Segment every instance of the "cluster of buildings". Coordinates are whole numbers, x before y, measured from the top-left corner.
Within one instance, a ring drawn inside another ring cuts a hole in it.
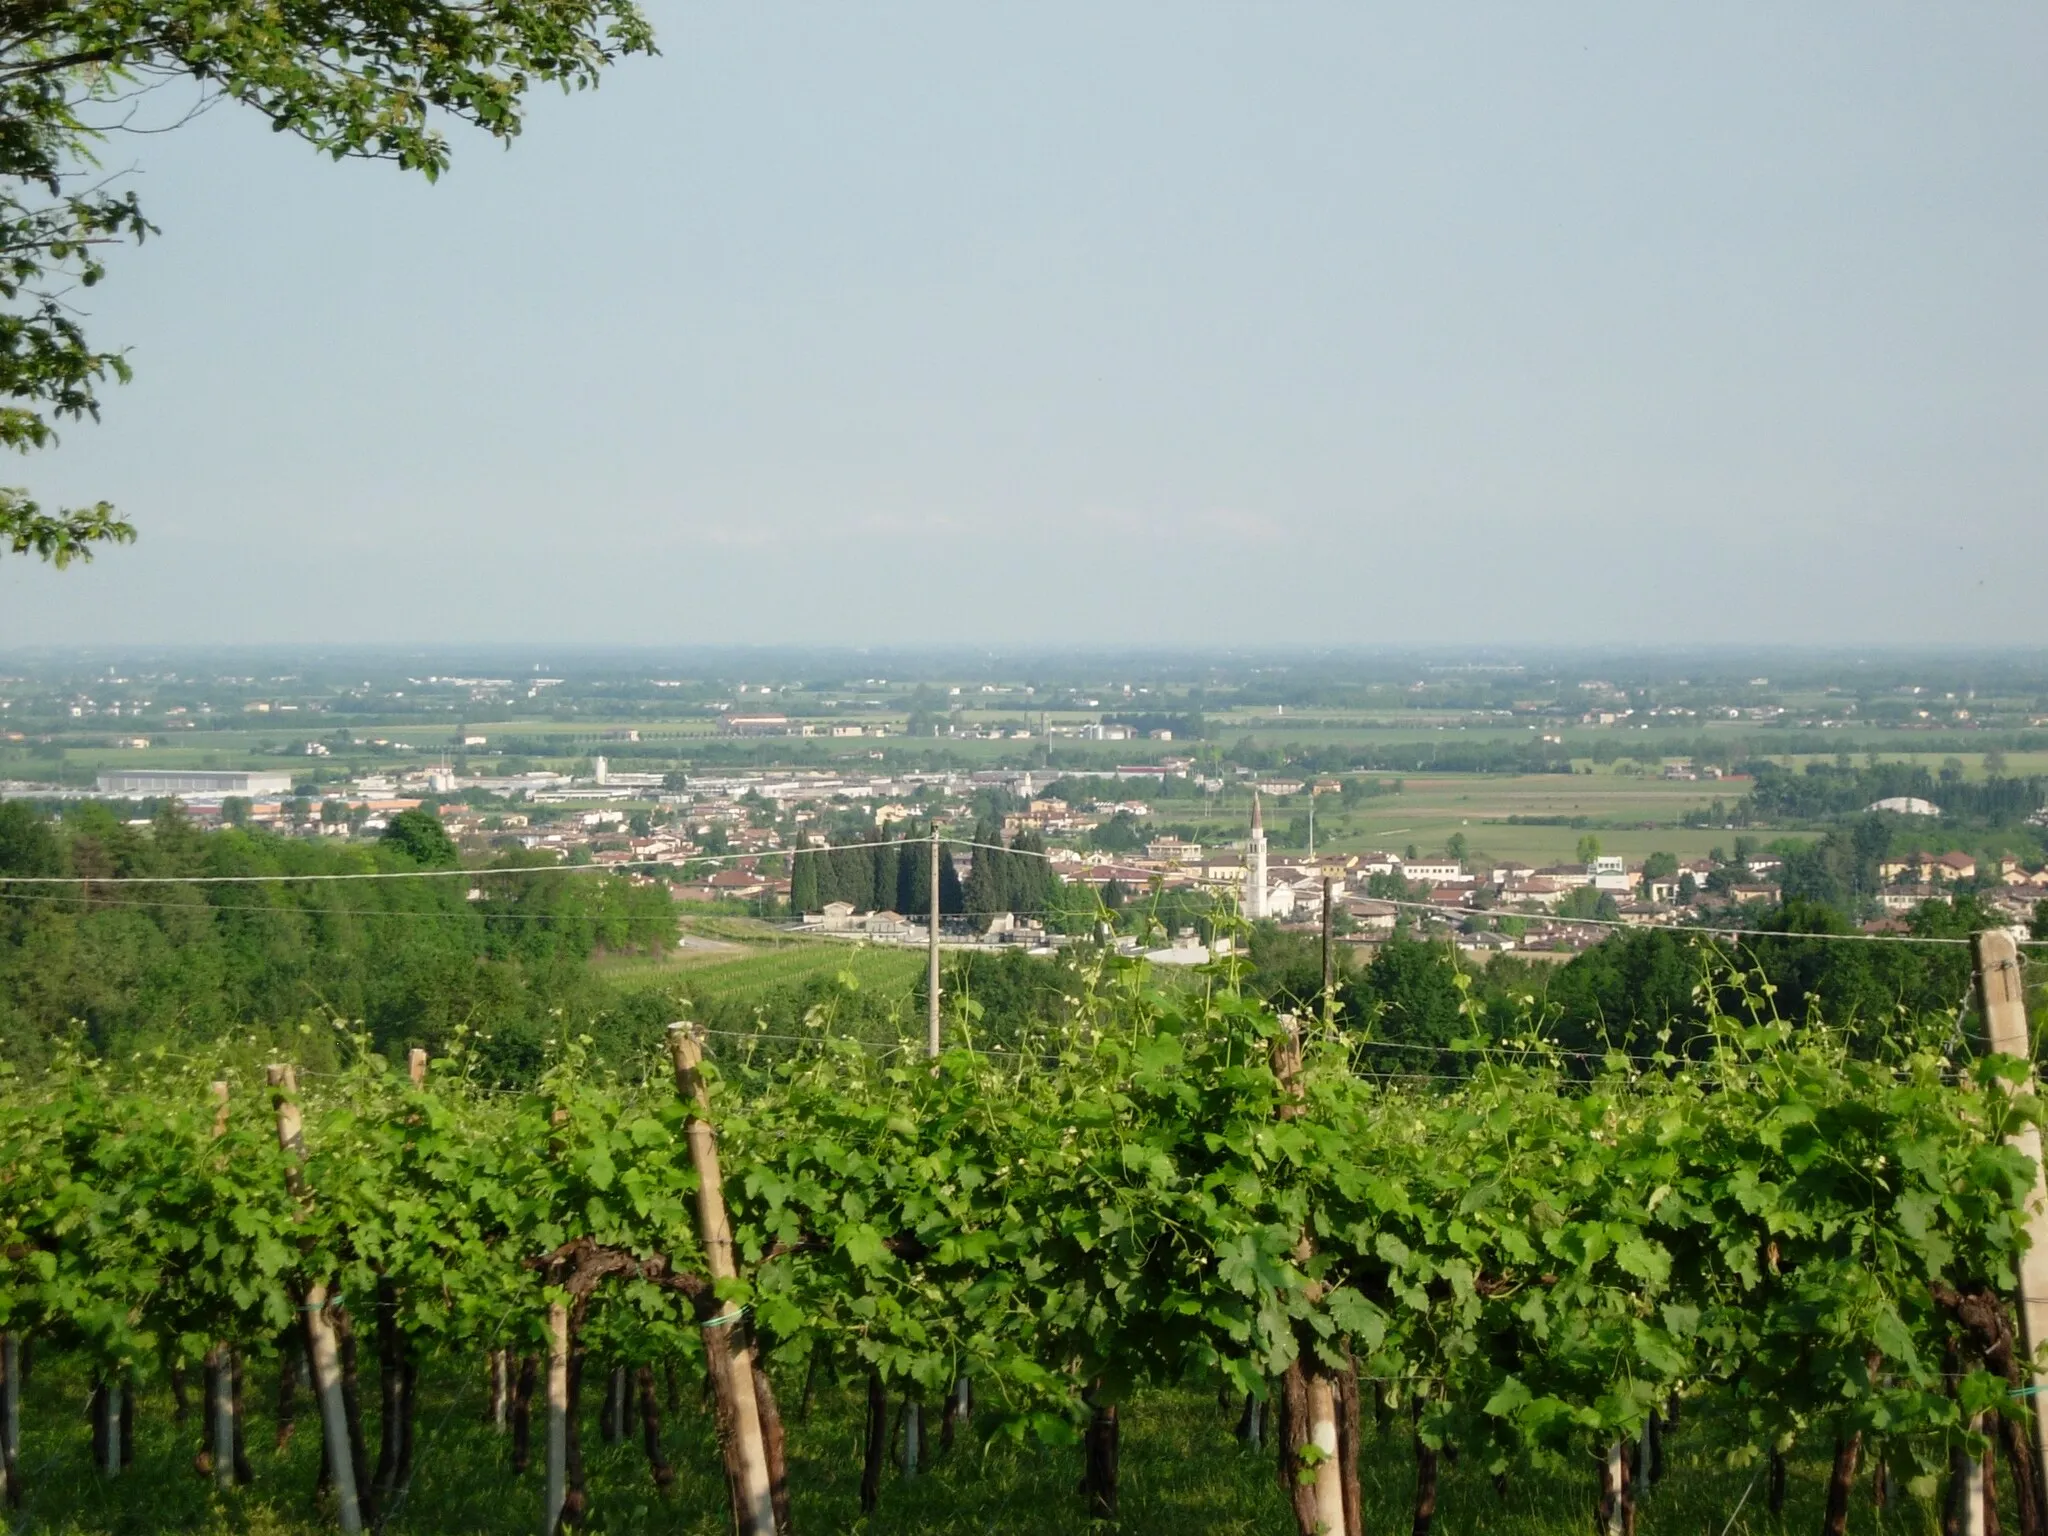
[[[1971,883],[1987,904],[2024,920],[2034,902],[2048,896],[2048,867],[2030,872],[2013,855],[1980,858],[1958,851],[1938,853],[1920,852],[1881,861],[1877,870],[1884,884],[1878,895],[1879,904],[1889,913],[1910,912],[1927,901],[1946,898],[1958,884]]]
[[[898,773],[789,769],[679,776],[617,771],[600,755],[586,775],[459,776],[445,763],[403,774],[362,776],[344,786],[295,787],[293,773],[273,770],[110,769],[97,776],[99,797],[179,798],[201,822],[218,821],[231,800],[248,822],[291,825],[308,835],[375,834],[400,810],[433,804],[452,835],[475,844],[516,846],[644,878],[664,865],[677,872],[717,851],[720,868],[673,890],[684,900],[787,900],[787,876],[762,871],[763,856],[786,850],[782,826],[820,819],[832,808],[865,807],[878,829],[919,816],[936,794],[956,798],[999,787],[1026,802],[1005,820],[1005,833],[1075,839],[1122,815],[1138,822],[1154,814],[1149,800],[1107,798],[1076,804],[1041,794],[1048,772],[1016,769]],[[1652,877],[1618,856],[1543,866],[1504,860],[1473,868],[1449,855],[1407,856],[1386,851],[1276,855],[1268,844],[1260,795],[1254,792],[1249,836],[1241,847],[1207,847],[1191,838],[1156,834],[1141,849],[1117,854],[1055,847],[1048,856],[1061,879],[1102,892],[1189,889],[1234,900],[1252,920],[1317,923],[1325,900],[1366,940],[1392,929],[1401,913],[1465,927],[1470,946],[1570,953],[1598,939],[1600,930],[1557,910],[1584,890],[1611,897],[1616,921],[1632,925],[1676,924],[1722,906],[1777,899],[1778,858],[1754,855],[1737,869],[1693,859]],[[2048,869],[2030,871],[2012,856],[1985,859],[1950,850],[1899,855],[1880,864],[1879,906],[1900,915],[1965,885],[2018,920],[2048,894]],[[809,919],[816,932],[906,943],[924,930],[902,916],[828,910]],[[1117,769],[1116,778],[1154,782],[1190,776],[1192,760],[1171,758]],[[1034,922],[1012,920],[987,941],[1036,945],[1050,942]],[[488,790],[522,808],[479,810],[449,796]],[[1308,781],[1266,780],[1257,789],[1286,796],[1311,787]],[[619,807],[634,801],[659,807],[658,827]],[[1507,939],[1484,917],[1514,915],[1521,934]]]

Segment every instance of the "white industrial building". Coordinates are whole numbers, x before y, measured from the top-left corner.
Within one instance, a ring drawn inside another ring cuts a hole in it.
[[[294,781],[290,772],[141,769],[101,771],[96,778],[98,792],[114,796],[175,798],[215,798],[229,796],[256,797],[290,795]]]

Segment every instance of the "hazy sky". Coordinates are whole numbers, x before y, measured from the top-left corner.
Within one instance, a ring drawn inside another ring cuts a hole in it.
[[[654,5],[664,56],[625,64],[592,96],[541,99],[513,149],[458,135],[455,171],[434,187],[380,165],[334,166],[232,105],[175,134],[115,144],[163,235],[118,257],[91,305],[97,339],[130,343],[137,379],[53,452],[0,469],[47,500],[112,498],[142,529],[141,543],[66,573],[0,560],[0,641],[536,640],[1338,642],[2048,640],[2040,583],[2048,490],[2048,10],[2037,4],[814,4]]]

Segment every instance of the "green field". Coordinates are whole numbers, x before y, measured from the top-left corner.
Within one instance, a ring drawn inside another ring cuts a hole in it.
[[[598,973],[622,986],[670,988],[695,1004],[752,1007],[774,994],[796,989],[813,980],[850,976],[858,989],[905,996],[926,962],[921,951],[815,939],[735,954],[722,951],[682,951],[662,958],[622,957],[596,962]]]
[[[1317,796],[1316,837],[1318,852],[1384,849],[1398,853],[1411,843],[1424,853],[1440,852],[1454,832],[1465,837],[1470,857],[1515,858],[1545,864],[1573,860],[1580,838],[1591,831],[1606,852],[1636,859],[1656,850],[1694,858],[1729,843],[1733,834],[1720,828],[1688,829],[1674,825],[1687,811],[1708,806],[1716,797],[1732,804],[1747,787],[1740,781],[1679,782],[1598,771],[1592,774],[1406,776],[1401,793],[1361,800],[1347,811],[1335,795]],[[1193,822],[1206,837],[1225,843],[1243,839],[1249,826],[1248,795],[1236,787],[1206,804],[1173,800],[1149,801],[1155,822]],[[1308,812],[1306,796],[1269,804],[1265,816],[1269,832]],[[1508,824],[1509,816],[1587,818],[1589,827]],[[1144,799],[1142,786],[1132,788],[1133,797]]]

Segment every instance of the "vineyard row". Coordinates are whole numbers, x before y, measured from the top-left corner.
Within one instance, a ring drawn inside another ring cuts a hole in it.
[[[1875,1058],[1818,1024],[1776,1018],[1766,994],[1713,1027],[1689,1059],[1582,1061],[1492,1025],[1468,1081],[1394,1085],[1356,1067],[1361,1041],[1272,1011],[1219,976],[1207,991],[1151,991],[1141,971],[1104,956],[1069,1021],[1003,1059],[957,1048],[932,1063],[876,1056],[829,1033],[770,1062],[739,1048],[714,1063],[684,1025],[644,1076],[596,1071],[573,1040],[531,1091],[502,1092],[474,1079],[464,1050],[397,1074],[363,1048],[342,1075],[310,1081],[272,1064],[263,1091],[220,1063],[68,1061],[47,1076],[0,1085],[0,1476],[23,1497],[16,1402],[23,1340],[87,1362],[102,1461],[118,1471],[139,1384],[200,1373],[210,1475],[236,1485],[243,1362],[304,1359],[320,1420],[327,1505],[344,1532],[372,1527],[411,1478],[413,1389],[424,1354],[472,1355],[509,1430],[542,1407],[548,1531],[586,1514],[573,1409],[585,1360],[609,1362],[607,1415],[658,1424],[654,1372],[685,1361],[708,1380],[736,1527],[746,1536],[789,1532],[788,1458],[768,1365],[866,1379],[871,1403],[863,1502],[874,1501],[895,1403],[914,1457],[927,1404],[943,1424],[1081,1448],[1091,1513],[1116,1513],[1118,1405],[1149,1384],[1198,1382],[1241,1396],[1255,1425],[1270,1409],[1297,1529],[1360,1536],[1360,1413],[1397,1401],[1431,1467],[1439,1450],[1503,1479],[1529,1467],[1586,1469],[1590,1509],[1607,1532],[1633,1529],[1634,1450],[1680,1398],[1710,1399],[1760,1456],[1804,1442],[1833,1448],[1826,1536],[1845,1531],[1858,1465],[1892,1468],[1916,1494],[1980,1500],[1994,1455],[2008,1462],[2024,1536],[2047,1536],[2031,1391],[2037,1302],[2038,1116],[2017,996],[1992,942],[1983,976],[1991,1050],[1966,1055],[1947,1018],[1899,1029]],[[375,1333],[382,1434],[372,1465],[355,1385],[358,1323]]]

